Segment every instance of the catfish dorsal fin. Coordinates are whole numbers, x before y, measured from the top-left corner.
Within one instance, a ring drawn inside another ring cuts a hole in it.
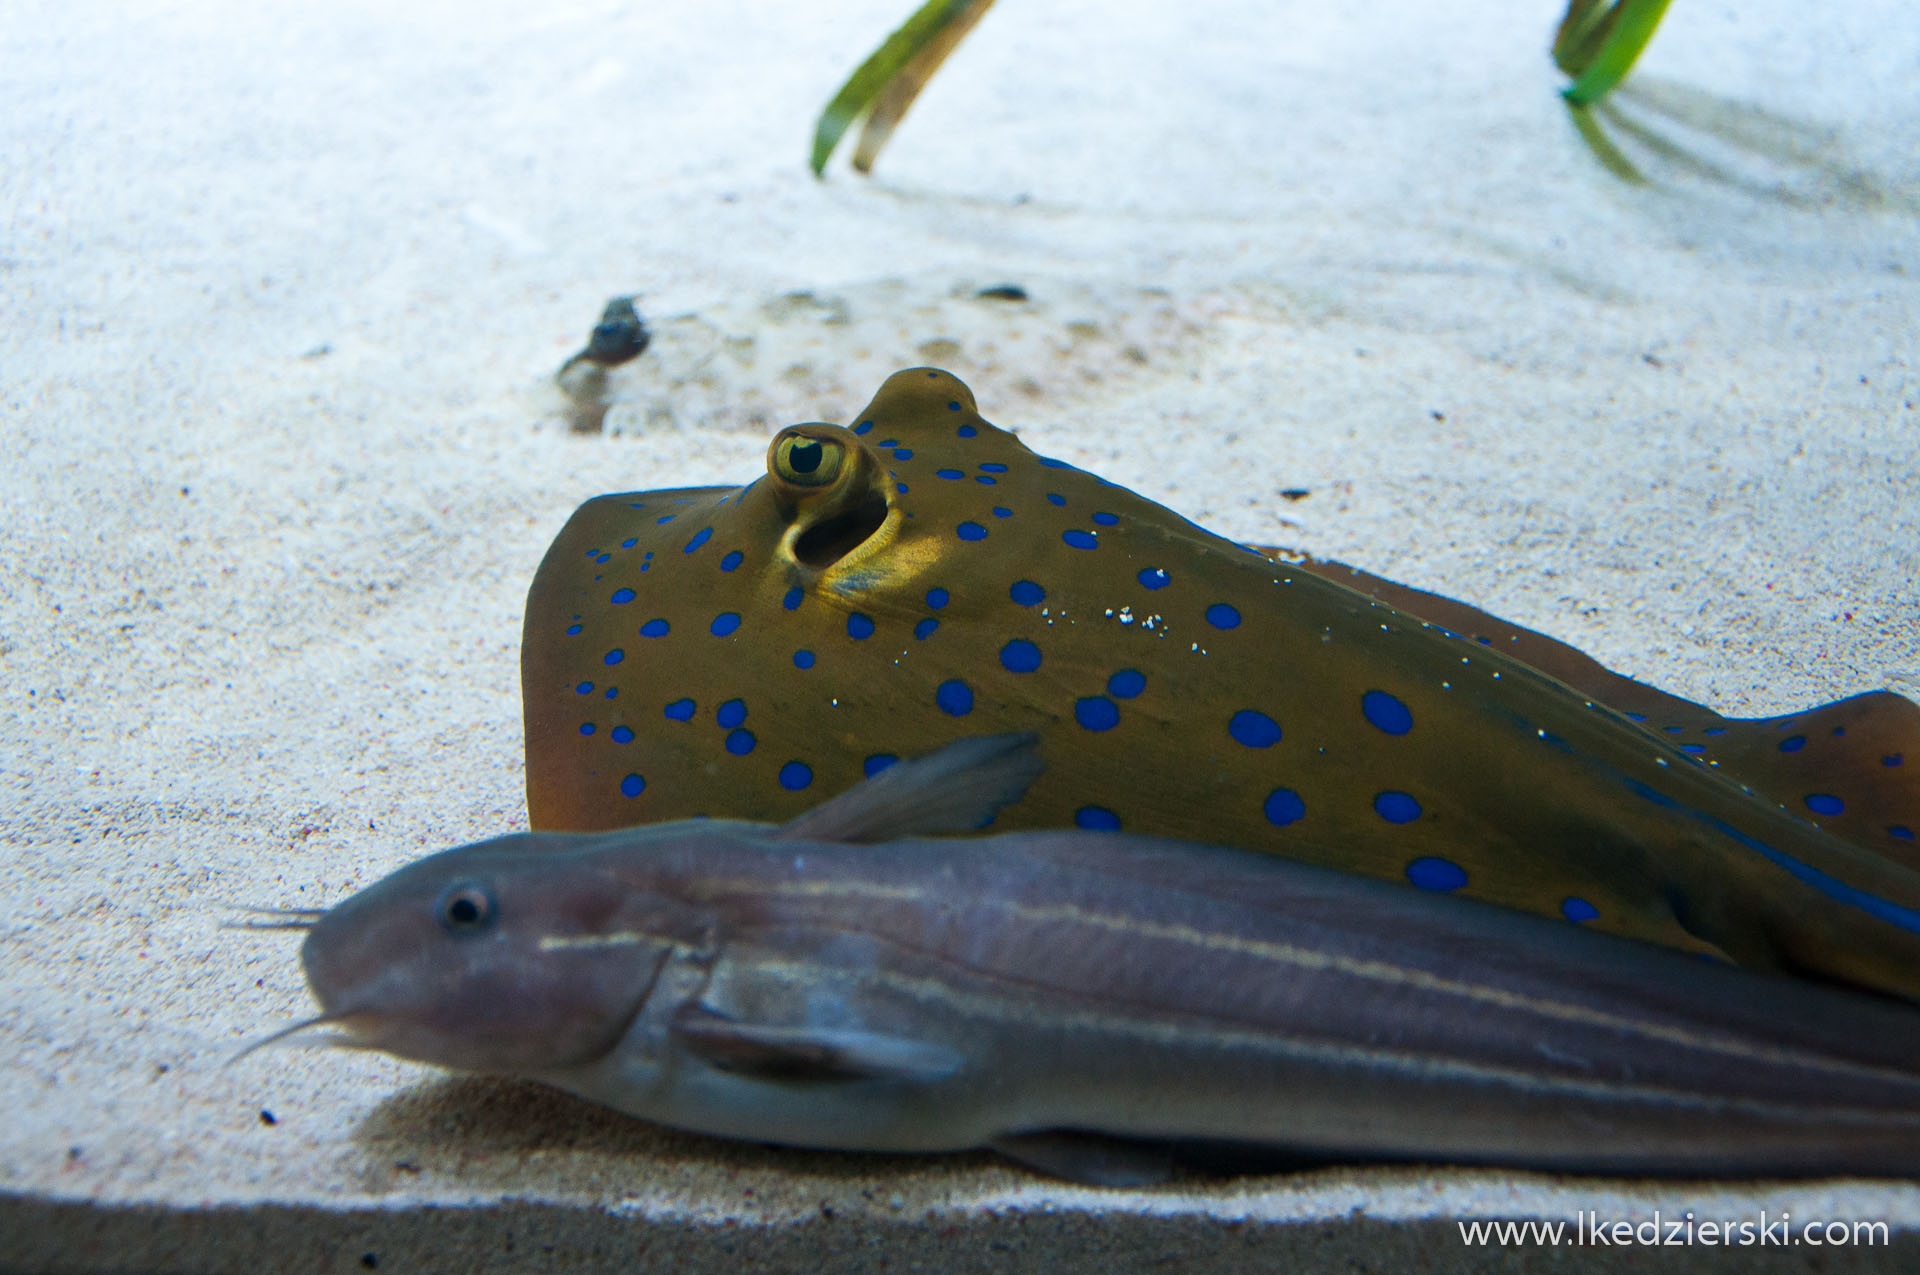
[[[1045,768],[1032,732],[964,738],[923,757],[899,762],[787,823],[775,835],[780,838],[874,844],[903,837],[971,832],[985,826],[1000,809],[1020,799]]]

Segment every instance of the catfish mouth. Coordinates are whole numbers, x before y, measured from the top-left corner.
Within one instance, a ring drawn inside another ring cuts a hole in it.
[[[810,525],[795,538],[791,552],[798,562],[815,570],[826,570],[878,533],[889,513],[888,503],[879,490],[869,487],[861,499],[852,506],[829,515]]]

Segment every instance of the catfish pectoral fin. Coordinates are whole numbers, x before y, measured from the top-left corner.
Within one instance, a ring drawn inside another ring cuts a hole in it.
[[[1130,1139],[1079,1130],[1061,1129],[1002,1135],[988,1144],[997,1153],[1048,1174],[1088,1185],[1107,1187],[1136,1187],[1162,1184],[1173,1175],[1174,1161],[1171,1143],[1157,1141]]]
[[[952,1076],[965,1060],[947,1047],[907,1039],[860,1031],[760,1025],[742,1022],[699,1005],[690,1005],[675,1015],[674,1036],[679,1045],[719,1070],[771,1080],[807,1082],[874,1080],[929,1083]]]

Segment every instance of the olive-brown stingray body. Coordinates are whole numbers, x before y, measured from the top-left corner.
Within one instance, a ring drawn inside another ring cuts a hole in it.
[[[523,655],[531,821],[537,829],[596,830],[704,814],[781,822],[895,758],[984,731],[1037,731],[1051,768],[994,827],[1083,826],[1238,845],[1493,902],[1656,943],[1920,998],[1920,882],[1911,830],[1920,820],[1920,709],[1892,694],[1865,695],[1785,718],[1739,723],[1609,673],[1565,648],[1447,601],[1327,564],[1281,561],[1214,535],[1124,488],[1036,454],[980,417],[968,389],[948,374],[919,368],[893,376],[851,426],[795,425],[774,438],[767,473],[746,486],[609,495],[581,506],[551,548],[530,592]]]

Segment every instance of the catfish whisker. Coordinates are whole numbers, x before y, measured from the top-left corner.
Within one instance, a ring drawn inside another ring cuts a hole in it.
[[[223,922],[221,928],[240,930],[310,930],[325,914],[326,908],[272,908],[244,905],[228,905],[236,910],[262,919]]]
[[[307,1029],[340,1021],[348,1015],[336,1013],[324,1013],[311,1018],[295,1022],[247,1044],[226,1059],[226,1065],[232,1065],[254,1052],[268,1046],[279,1044]],[[361,1048],[352,1037],[342,1036],[330,1036],[299,1043],[326,1047]]]

